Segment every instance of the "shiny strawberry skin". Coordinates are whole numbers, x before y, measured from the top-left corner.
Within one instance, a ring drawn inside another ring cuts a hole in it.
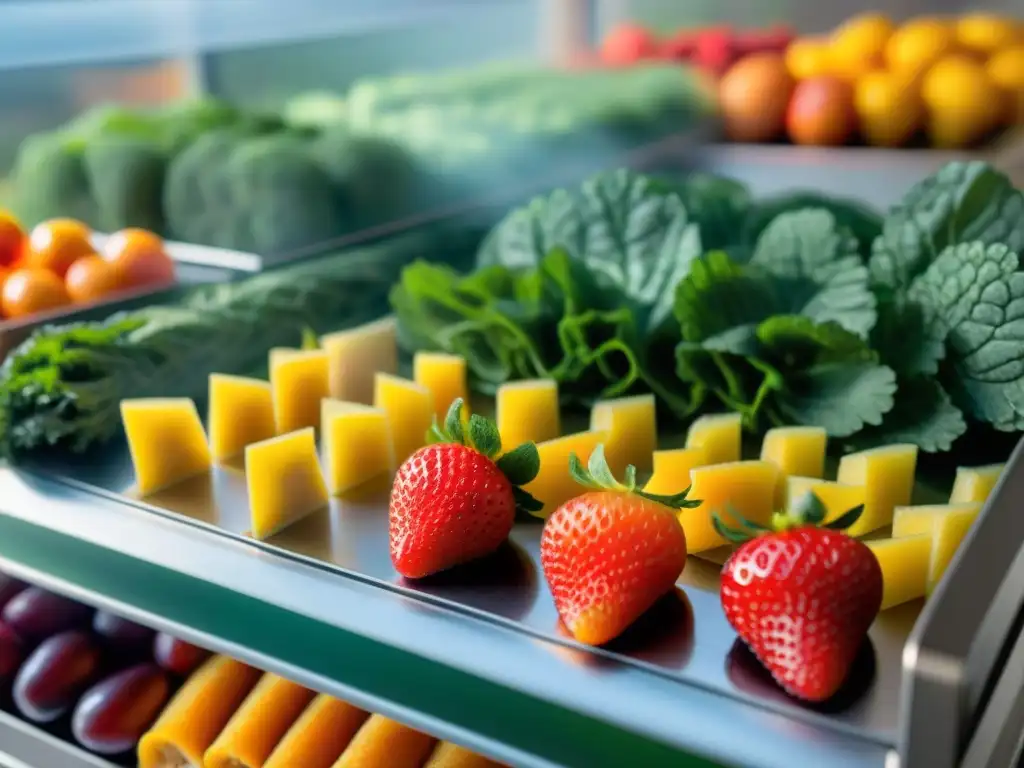
[[[615,638],[674,586],[686,563],[685,535],[674,510],[633,494],[611,491],[597,491],[583,494],[563,504],[547,519],[541,539],[541,565],[561,620],[576,640],[593,645],[601,645]]]
[[[491,459],[471,448],[457,444],[445,443],[422,447],[402,464],[394,479],[389,506],[389,537],[392,562],[399,573],[408,578],[421,578],[489,554],[498,548],[507,538],[514,524],[516,507],[511,483]]]
[[[880,609],[883,585],[881,568],[870,548],[840,532],[819,528],[807,527],[760,536],[742,544],[724,565],[721,580],[721,601],[728,621],[787,694],[809,701],[823,701],[833,696],[842,685],[870,627]]]

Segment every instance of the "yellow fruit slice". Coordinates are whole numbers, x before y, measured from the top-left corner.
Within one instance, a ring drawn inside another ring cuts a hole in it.
[[[704,450],[700,448],[682,448],[669,450],[655,451],[653,455],[653,473],[644,488],[645,492],[658,495],[675,495],[689,487],[691,482],[691,470],[706,463]]]
[[[268,768],[331,768],[369,715],[351,704],[321,693],[307,707],[279,742],[263,766]]]
[[[561,435],[558,385],[552,378],[512,382],[499,386],[496,395],[496,421],[504,450],[509,450],[525,442],[539,443],[555,439]]]
[[[308,428],[249,445],[245,450],[245,466],[251,521],[251,535],[257,539],[265,539],[312,512],[327,506],[329,497],[317,456],[314,429]]]
[[[895,507],[909,505],[914,485],[918,448],[910,444],[896,444],[868,450],[845,456],[840,461],[837,476],[838,483],[853,486],[863,486],[865,490],[864,513],[848,531],[850,536],[861,536],[891,524]]]
[[[437,745],[424,768],[500,768],[499,764],[451,742],[444,742]]]
[[[927,588],[932,552],[932,536],[927,533],[896,539],[881,539],[865,542],[866,546],[876,555],[883,574],[883,596],[881,611],[925,596]]]
[[[953,488],[949,499],[950,503],[978,502],[984,503],[994,488],[1005,467],[1004,463],[977,467],[961,467],[957,469]]]
[[[974,502],[956,503],[941,505],[917,505],[896,507],[894,514],[891,535],[895,538],[932,532],[936,523],[941,516],[956,513],[963,512],[976,515],[980,510],[982,504]]]
[[[120,404],[121,416],[136,478],[136,490],[141,495],[148,495],[189,478],[209,471],[212,465],[211,453],[199,414],[193,401],[186,398],[123,399]]]
[[[464,403],[463,413],[467,416],[468,400],[467,369],[466,359],[461,356],[442,353],[420,351],[415,354],[413,361],[414,381],[428,389],[433,397],[434,405],[434,414],[439,424],[443,424],[446,415],[454,400],[462,399]]]
[[[611,469],[617,476],[621,476],[627,465],[632,465],[641,472],[650,472],[652,468],[652,459],[657,443],[657,428],[654,395],[638,395],[599,402],[594,405],[591,412],[590,431],[607,431],[609,435],[605,448],[606,458]]]
[[[398,366],[397,335],[397,320],[391,316],[381,320],[354,328],[326,335],[320,338],[321,348],[326,352],[329,362],[329,385],[330,397],[344,401],[372,405],[376,373],[396,374]]]
[[[375,390],[373,400],[373,406],[386,413],[392,440],[392,447],[395,465],[400,465],[417,450],[425,445],[427,433],[431,426],[434,414],[434,400],[430,391],[425,387],[410,380],[384,373],[377,373],[375,381]]]
[[[786,483],[786,492],[784,505],[787,511],[794,512],[807,493],[813,493],[826,509],[825,523],[832,522],[854,508],[865,504],[866,490],[864,486],[853,486],[818,478],[796,477],[788,477]]]
[[[739,461],[740,457],[742,430],[740,414],[728,413],[702,416],[692,422],[688,431],[686,442],[686,448],[700,448],[704,450],[707,463],[714,464]]]
[[[432,752],[437,739],[375,713],[363,725],[335,764],[335,768],[420,768]]]
[[[688,552],[696,554],[728,543],[714,530],[713,515],[717,514],[729,525],[731,509],[747,520],[765,525],[770,523],[774,508],[774,495],[779,472],[774,464],[762,461],[741,461],[694,468],[691,472],[691,489],[688,498],[701,502],[700,506],[680,510],[679,518],[686,534]]]
[[[576,483],[569,473],[569,456],[574,452],[585,466],[588,462],[591,454],[598,445],[606,442],[609,436],[607,432],[599,431],[589,431],[572,434],[552,440],[537,443],[537,448],[540,458],[540,469],[534,480],[522,487],[544,505],[543,509],[533,513],[536,517],[546,518],[565,502],[585,492],[585,488]]]
[[[325,470],[329,492],[333,495],[337,495],[385,474],[393,473],[395,466],[392,439],[387,414],[383,409],[358,404],[326,399],[322,401],[321,432]]]
[[[319,350],[275,349],[269,353],[270,381],[273,397],[275,424],[279,435],[307,427],[319,428],[320,406],[321,400],[329,396],[328,373],[328,360],[326,352]]]
[[[209,439],[213,458],[218,461],[230,458],[241,453],[247,445],[274,437],[276,431],[271,383],[257,379],[221,374],[211,374],[209,378],[208,417]]]
[[[893,537],[921,535],[928,535],[932,541],[931,558],[927,578],[926,594],[930,594],[938,584],[981,510],[981,502],[959,504],[898,507],[894,516]]]
[[[762,442],[761,460],[774,464],[779,470],[779,477],[774,500],[775,506],[780,509],[786,501],[786,480],[787,476],[816,477],[823,477],[827,439],[827,433],[823,428],[813,427],[781,427],[768,430]]]

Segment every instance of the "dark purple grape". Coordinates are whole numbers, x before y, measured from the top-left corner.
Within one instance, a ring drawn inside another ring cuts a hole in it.
[[[88,632],[75,630],[54,635],[37,647],[17,673],[14,684],[14,701],[20,712],[29,720],[40,723],[46,723],[57,719],[73,705],[81,693],[95,677],[100,664],[100,653],[93,637]]]
[[[91,608],[62,596],[31,585],[19,593],[8,602],[0,615],[0,619],[10,627],[20,637],[28,643],[34,643],[61,632],[86,626],[93,613]]]
[[[24,645],[20,638],[7,625],[0,623],[0,681],[6,681],[18,670],[24,658]]]
[[[136,665],[117,673],[94,685],[79,700],[72,718],[72,731],[75,737],[86,749],[99,754],[114,755],[133,749],[141,736],[158,716],[169,696],[170,686],[166,673],[153,663]]]
[[[155,634],[154,630],[117,615],[104,611],[97,611],[94,616],[92,624],[94,632],[102,638],[108,645],[121,649],[136,649],[148,645]]]
[[[28,587],[26,583],[4,573],[0,573],[0,610],[2,610],[11,599]]]

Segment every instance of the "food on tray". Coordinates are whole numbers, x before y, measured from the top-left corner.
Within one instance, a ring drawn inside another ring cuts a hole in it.
[[[883,574],[877,558],[867,546],[843,532],[861,511],[858,507],[832,523],[824,523],[825,508],[812,500],[798,515],[775,515],[769,532],[746,521],[725,521],[716,517],[716,527],[724,538],[740,545],[722,568],[720,595],[727,620],[780,686],[792,696],[811,701],[825,701],[841,688],[875,618],[883,599]]]
[[[2,611],[9,601],[18,594],[26,589],[28,585],[24,582],[5,573],[0,572],[0,615],[2,615]]]
[[[499,764],[451,742],[441,742],[436,747],[425,764],[423,768],[499,768]]]
[[[78,303],[87,303],[99,300],[121,288],[122,284],[121,274],[113,263],[98,254],[90,254],[77,259],[67,271],[64,282],[67,294],[71,301]]]
[[[25,647],[23,642],[12,629],[5,624],[0,623],[0,682],[7,683],[23,662],[25,653]]]
[[[434,401],[434,416],[439,420],[444,418],[451,403],[458,399],[464,402],[468,399],[467,373],[465,359],[461,356],[442,353],[420,351],[415,354],[413,360],[413,379],[430,392]]]
[[[137,651],[143,647],[148,648],[152,644],[155,632],[151,628],[138,624],[118,615],[105,611],[98,611],[93,615],[92,626],[93,632],[107,644],[121,653]]]
[[[21,638],[30,643],[38,642],[52,635],[69,630],[87,626],[93,615],[93,610],[89,607],[65,597],[34,586],[30,586],[22,590],[7,603],[0,614],[0,619]]]
[[[961,467],[957,469],[953,487],[949,498],[950,503],[985,502],[998,481],[1005,467],[1004,463],[980,467]]]
[[[783,427],[767,430],[762,442],[760,459],[777,465],[780,473],[780,489],[784,490],[786,479],[792,476],[807,478],[822,478],[824,473],[827,439],[827,432],[819,427]],[[777,497],[776,502],[782,501]]]
[[[335,496],[395,470],[395,464],[392,437],[387,413],[382,409],[355,403],[343,402],[327,398],[322,401],[321,430],[324,467],[329,492]]]
[[[154,286],[169,285],[175,281],[175,265],[173,260],[168,254],[163,241],[157,234],[138,228],[127,228],[112,234],[103,247],[104,255],[114,267],[118,277],[119,287],[126,289]]]
[[[92,752],[108,755],[121,754],[134,748],[142,735],[152,724],[163,708],[170,693],[170,685],[165,673],[154,664],[140,664],[114,674],[91,687],[79,700],[73,713],[71,725],[76,740]]]
[[[785,509],[789,512],[795,512],[811,492],[825,509],[824,521],[828,523],[839,518],[852,508],[865,506],[867,497],[865,485],[847,485],[842,483],[814,478],[791,476],[786,479]]]
[[[939,505],[896,508],[893,524],[893,537],[900,537],[927,534],[931,536],[931,557],[927,575],[927,594],[931,594],[941,579],[974,522],[980,513],[981,503],[964,503],[960,504]]]
[[[775,509],[774,502],[780,472],[775,464],[763,461],[737,461],[697,467],[690,471],[690,496],[699,503],[679,511],[679,520],[686,534],[688,551],[694,554],[718,547],[727,543],[719,534],[713,524],[715,513],[727,518],[737,513],[745,519],[764,526],[769,525]]]
[[[4,317],[11,319],[23,318],[39,313],[51,311],[68,305],[71,301],[63,280],[53,272],[45,269],[30,267],[19,267],[5,277],[0,295],[0,304]]]
[[[551,378],[511,382],[501,385],[495,395],[496,420],[499,431],[511,446],[527,442],[541,443],[559,438],[561,434],[560,407],[558,383]]]
[[[268,758],[263,764],[263,768],[331,768],[359,729],[369,717],[367,713],[346,702],[321,693],[313,699],[280,740]]]
[[[203,762],[206,768],[261,768],[279,741],[283,737],[313,699],[315,695],[311,690],[267,672],[249,694],[204,755]]]
[[[276,348],[270,351],[269,366],[275,422],[278,434],[285,434],[308,427],[319,428],[321,400],[329,396],[327,352],[320,350],[305,350]]]
[[[210,656],[209,652],[190,643],[165,633],[158,633],[154,639],[153,646],[153,658],[163,669],[178,675],[185,676],[190,674]]]
[[[774,141],[782,136],[786,128],[787,110],[791,102],[795,81],[788,70],[783,56],[779,53],[765,52],[747,56],[728,70],[720,80],[718,90],[719,105],[726,133],[732,141],[757,143]]]
[[[385,764],[390,768],[418,768],[424,764],[437,743],[433,737],[377,714],[372,714],[360,728],[332,768],[376,768]]]
[[[70,709],[81,694],[95,678],[100,669],[101,655],[99,646],[88,632],[72,630],[50,636],[31,653],[18,671],[14,681],[13,698],[19,712],[32,722],[47,723],[54,721]]]
[[[502,439],[494,422],[474,413],[463,427],[462,401],[456,400],[451,406],[443,424],[432,428],[432,444],[417,451],[401,464],[395,476],[389,500],[389,537],[391,558],[396,570],[407,578],[421,578],[491,554],[505,542],[514,524],[517,511],[533,512],[541,505],[523,488],[537,473],[540,463],[536,447],[529,442],[502,453]]]
[[[68,219],[53,219],[37,224],[30,233],[22,257],[25,266],[52,273],[62,280],[71,266],[80,258],[96,252],[91,242],[91,229],[80,222]]]
[[[534,479],[524,485],[524,489],[543,505],[532,513],[541,518],[549,516],[557,507],[575,496],[579,494],[579,484],[567,473],[570,457],[574,453],[583,461],[589,461],[594,450],[609,438],[608,432],[585,431],[542,442],[536,444],[540,464],[539,469]]]
[[[320,345],[329,357],[329,374],[330,396],[335,399],[369,405],[373,403],[376,373],[397,374],[398,361],[395,318],[388,317],[355,328],[321,336]]]
[[[541,565],[561,621],[577,641],[594,645],[605,644],[621,634],[661,597],[672,590],[686,563],[687,540],[677,519],[680,510],[700,503],[687,498],[687,491],[669,496],[650,495],[637,487],[635,468],[627,468],[622,482],[614,478],[600,445],[594,449],[585,468],[575,453],[570,456],[570,474],[584,492],[560,505],[545,522],[540,548]]]
[[[404,461],[425,444],[427,432],[433,420],[434,404],[432,395],[426,387],[409,380],[386,373],[376,373],[373,406],[386,413],[395,462],[399,464]]]
[[[655,451],[652,457],[653,472],[644,487],[645,493],[660,495],[670,495],[677,490],[682,483],[689,483],[691,470],[706,463],[706,454],[702,448],[681,448]]]
[[[741,444],[741,415],[737,413],[704,415],[694,420],[689,427],[686,440],[686,448],[701,448],[704,452],[707,464],[718,464],[739,461]]]
[[[855,106],[855,93],[853,87],[841,78],[833,76],[821,76],[800,81],[794,88],[786,116],[786,130],[793,143],[803,145],[830,146],[840,146],[849,142],[858,130],[858,118]]]
[[[268,538],[294,522],[328,505],[329,496],[318,458],[314,428],[307,428],[248,445],[245,450],[245,471],[248,493],[252,537],[260,540]]]
[[[22,227],[20,222],[10,211],[0,210],[0,267],[9,268],[21,260],[26,242],[26,234]]]
[[[225,656],[214,656],[185,681],[155,723],[140,739],[138,747],[139,768],[176,768],[182,765],[203,765],[203,756],[260,678],[261,672]]]
[[[883,594],[880,610],[885,610],[912,600],[922,598],[926,595],[932,551],[932,537],[927,534],[917,534],[898,538],[889,538],[873,540],[864,542],[877,558],[882,572]]]
[[[269,439],[277,434],[274,407],[273,391],[269,382],[253,378],[221,374],[209,374],[208,425],[210,448],[214,459],[220,461],[236,456],[244,451],[249,444]]]
[[[837,473],[837,482],[849,486],[863,486],[865,490],[864,512],[848,531],[851,536],[861,536],[891,524],[895,507],[910,505],[915,481],[918,447],[910,444],[894,444],[880,447],[845,456],[841,459]]]
[[[189,478],[209,471],[212,466],[211,454],[205,431],[194,402],[186,398],[142,398],[121,401],[121,417],[136,478],[136,491],[143,497]]]
[[[627,466],[632,465],[640,472],[651,472],[654,452],[657,446],[657,427],[654,395],[638,395],[595,403],[591,411],[590,430],[594,432],[605,432],[609,435],[604,445],[607,462],[616,475],[624,473]]]

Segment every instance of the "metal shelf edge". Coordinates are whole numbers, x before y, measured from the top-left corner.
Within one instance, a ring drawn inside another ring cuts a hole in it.
[[[93,755],[70,743],[62,740],[48,732],[38,729],[8,712],[0,711],[0,764],[12,768],[46,768],[58,766],[62,768],[116,768],[113,764]]]

